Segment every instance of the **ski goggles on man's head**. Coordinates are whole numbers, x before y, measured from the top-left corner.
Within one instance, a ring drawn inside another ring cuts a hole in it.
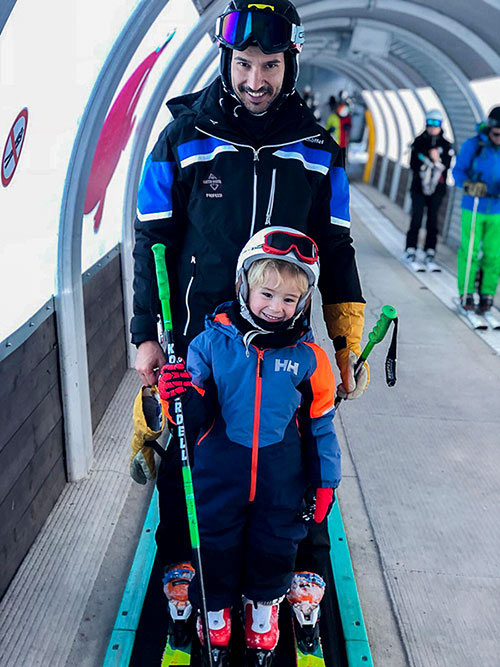
[[[272,231],[265,235],[262,248],[264,252],[277,255],[285,255],[292,251],[296,254],[297,258],[307,264],[315,264],[318,260],[318,248],[315,242],[310,238],[304,235],[281,231]]]
[[[218,17],[216,25],[216,37],[223,45],[236,50],[242,51],[255,42],[265,54],[270,54],[283,52],[290,48],[296,48],[299,52],[304,41],[304,31],[302,26],[295,25],[282,16],[269,11],[261,11],[236,10]]]
[[[442,121],[437,119],[429,119],[426,121],[426,125],[432,127],[441,127],[442,123]]]

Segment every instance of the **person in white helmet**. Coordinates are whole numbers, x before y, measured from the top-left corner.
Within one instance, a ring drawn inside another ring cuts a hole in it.
[[[318,247],[311,238],[288,227],[270,227],[255,234],[246,244],[238,259],[236,275],[237,300],[220,305],[206,320],[205,330],[189,344],[186,366],[182,360],[163,366],[157,388],[169,414],[169,402],[182,395],[186,421],[199,425],[194,452],[193,475],[211,640],[218,664],[226,664],[221,656],[228,651],[231,629],[231,609],[244,595],[245,636],[249,665],[271,665],[278,638],[278,606],[292,585],[290,600],[300,621],[314,616],[304,632],[313,633],[325,585],[319,574],[308,572],[296,573],[292,582],[297,546],[308,530],[301,517],[306,484],[314,486],[316,497],[314,520],[321,524],[331,508],[341,476],[340,451],[332,419],[334,413],[335,381],[327,353],[313,342],[309,321],[310,299],[319,279]],[[196,577],[190,587],[190,597],[196,606],[197,602]]]
[[[415,138],[411,147],[410,168],[412,172],[411,193],[412,204],[410,225],[406,236],[405,259],[416,269],[440,270],[435,260],[438,231],[438,215],[441,204],[446,191],[446,182],[447,174],[454,152],[451,143],[444,137],[442,128],[443,120],[443,113],[437,109],[427,111],[425,119],[426,125],[424,132]],[[417,254],[419,233],[425,209],[427,210],[426,229],[426,235],[423,249],[425,254],[425,265],[419,265]]]

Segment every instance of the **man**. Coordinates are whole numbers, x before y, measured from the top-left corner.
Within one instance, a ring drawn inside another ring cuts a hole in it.
[[[479,304],[479,312],[486,313],[491,309],[499,280],[500,268],[500,105],[491,110],[486,121],[477,126],[477,135],[466,140],[460,150],[453,171],[456,186],[463,187],[462,212],[461,245],[458,251],[458,289],[463,307],[467,310],[475,310],[474,298],[476,275],[480,266]],[[479,250],[483,250],[480,265],[478,257]]]
[[[216,35],[221,47],[220,77],[204,90],[171,100],[168,104],[174,119],[163,131],[146,162],[139,190],[135,248],[134,315],[131,324],[132,340],[138,347],[136,368],[145,386],[155,384],[166,357],[157,342],[156,315],[159,309],[151,245],[157,242],[165,243],[172,296],[171,305],[176,348],[183,357],[189,342],[203,329],[204,317],[220,303],[234,298],[234,274],[239,250],[254,233],[268,225],[286,225],[308,234],[318,243],[322,265],[319,286],[323,299],[324,317],[335,348],[342,381],[339,391],[354,399],[363,392],[368,382],[367,367],[354,379],[353,366],[359,353],[364,319],[364,306],[349,229],[349,190],[339,147],[317,123],[295,90],[298,68],[298,56],[305,36],[296,10],[289,0],[273,0],[271,4],[232,0],[217,22]],[[162,462],[158,477],[161,520],[157,535],[159,557],[163,567],[190,560],[189,540],[176,446],[166,449],[171,463]]]
[[[438,229],[438,214],[441,203],[446,192],[446,179],[453,152],[451,143],[444,138],[442,129],[443,115],[439,110],[435,109],[426,113],[426,129],[413,141],[410,160],[410,168],[412,172],[411,194],[412,202],[412,208],[410,226],[407,233],[405,255],[411,266],[417,270],[427,269],[435,271],[440,270],[435,261],[435,257]],[[426,236],[424,247],[425,257],[425,266],[420,265],[416,256],[418,241],[418,237],[425,207],[427,209]]]

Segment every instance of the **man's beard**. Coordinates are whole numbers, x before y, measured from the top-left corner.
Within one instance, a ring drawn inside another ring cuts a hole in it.
[[[249,112],[255,115],[259,115],[265,113],[269,108],[274,99],[272,96],[274,92],[272,87],[268,86],[263,86],[256,91],[252,90],[242,83],[237,89],[239,96],[241,102],[247,110]],[[248,101],[245,103],[245,93],[252,95],[253,94],[258,94],[262,93],[270,95],[267,105],[262,109],[254,109],[252,105],[247,106]]]

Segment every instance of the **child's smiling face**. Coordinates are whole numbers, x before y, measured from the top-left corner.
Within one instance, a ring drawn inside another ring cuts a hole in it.
[[[252,313],[258,317],[268,322],[273,323],[283,322],[290,319],[295,313],[298,302],[302,295],[297,283],[296,279],[286,274],[278,276],[277,271],[272,269],[266,271],[264,277],[264,281],[260,284],[250,287],[249,294],[249,307]]]

